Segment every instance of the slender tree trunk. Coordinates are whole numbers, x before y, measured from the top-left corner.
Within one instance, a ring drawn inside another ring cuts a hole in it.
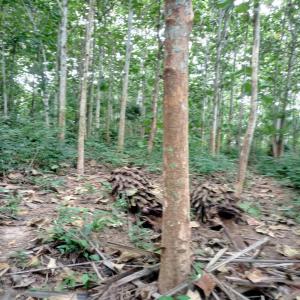
[[[230,101],[229,106],[228,125],[227,123],[229,129],[228,130],[227,135],[228,133],[227,140],[227,144],[229,148],[230,148],[232,140],[232,129],[231,129],[233,118],[233,111],[234,95],[235,77],[236,66],[236,62],[237,48],[235,48],[233,62],[233,67],[231,79],[231,80]]]
[[[221,10],[219,16],[218,24],[217,45],[217,52],[215,68],[214,90],[213,107],[213,118],[211,134],[211,143],[210,147],[212,156],[216,154],[216,148],[217,140],[216,142],[217,137],[219,109],[220,101],[220,87],[221,59],[223,44],[227,28],[227,23],[229,15],[227,11]],[[224,20],[224,24],[222,27],[223,18]]]
[[[281,157],[284,153],[284,131],[286,120],[288,102],[289,94],[291,89],[292,79],[292,71],[294,63],[295,52],[297,43],[297,34],[294,29],[291,32],[291,42],[288,61],[287,72],[285,83],[285,87],[282,96],[282,106],[280,111],[280,115],[277,119],[275,125],[275,133],[276,131],[273,148],[273,153],[275,157]]]
[[[84,146],[86,130],[86,112],[87,96],[88,80],[91,50],[92,46],[92,37],[94,18],[94,12],[95,0],[89,0],[89,9],[88,13],[86,29],[85,38],[85,47],[83,63],[82,79],[81,83],[80,94],[80,110],[79,121],[78,144],[78,153],[77,170],[79,175],[84,174]]]
[[[159,6],[159,11],[157,27],[157,40],[158,44],[157,61],[154,85],[152,97],[152,120],[150,133],[148,143],[148,153],[151,153],[153,149],[154,141],[157,129],[157,114],[158,104],[160,85],[161,60],[161,56],[163,47],[162,43],[160,39],[159,32],[161,27],[160,24],[161,19],[160,14],[160,8]]]
[[[204,71],[204,93],[205,93],[203,99],[202,103],[201,116],[201,125],[200,132],[201,140],[201,144],[204,145],[205,139],[205,122],[206,112],[207,94],[207,87],[208,69],[209,51],[209,42],[207,42],[205,54]]]
[[[59,47],[60,53],[59,76],[59,97],[58,101],[59,105],[59,112],[58,123],[60,131],[59,134],[59,139],[63,142],[65,138],[66,124],[65,116],[66,110],[66,99],[67,77],[67,28],[68,6],[68,0],[62,0],[62,15],[60,33],[60,37],[59,41],[60,43]]]
[[[6,72],[6,65],[5,52],[4,45],[3,41],[1,41],[1,45],[2,67],[1,69],[2,73],[2,84],[3,102],[3,114],[4,118],[8,118],[8,96],[7,91]]]
[[[251,109],[248,123],[248,127],[245,135],[242,148],[240,154],[239,166],[238,171],[236,186],[236,193],[237,197],[240,197],[242,192],[244,183],[245,181],[249,155],[255,129],[257,117],[257,108],[258,86],[259,58],[260,40],[260,16],[259,12],[260,8],[259,2],[260,1],[256,0],[254,8],[254,33],[252,55],[252,81],[251,104]]]
[[[142,73],[141,71],[141,76],[142,78],[140,83],[140,87],[137,99],[137,104],[140,110],[141,119],[140,134],[141,138],[144,139],[145,133],[145,125],[144,127],[145,115],[146,112],[145,107],[145,99],[146,81],[146,74],[145,70],[144,61],[145,58],[143,56],[141,66]]]
[[[127,39],[126,46],[126,54],[125,59],[124,74],[122,91],[121,102],[120,119],[119,123],[118,142],[118,150],[122,152],[124,148],[125,134],[126,109],[128,94],[128,80],[129,74],[130,60],[132,47],[131,44],[132,25],[133,17],[133,11],[131,5],[131,0],[129,0],[129,4],[128,25]]]
[[[188,161],[188,57],[189,33],[191,32],[193,16],[192,5],[191,0],[165,0],[165,20],[166,24],[165,37],[164,88],[164,174],[164,206],[162,230],[161,265],[160,263],[159,286],[160,292],[164,293],[187,279],[190,272],[191,263],[190,234],[189,172]]]
[[[110,70],[109,81],[109,89],[107,103],[106,125],[106,131],[105,138],[107,143],[109,144],[111,141],[111,121],[113,114],[113,73],[112,62],[111,60],[110,66],[111,66]]]
[[[100,126],[100,118],[101,100],[101,86],[103,78],[103,69],[102,65],[103,55],[103,50],[101,47],[99,54],[99,72],[98,77],[97,92],[96,101],[95,120],[95,127],[97,131],[98,135],[99,134]]]

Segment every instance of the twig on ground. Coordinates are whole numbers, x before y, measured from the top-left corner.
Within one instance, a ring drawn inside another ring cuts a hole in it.
[[[269,241],[269,239],[270,238],[266,237],[265,238],[261,240],[256,242],[248,247],[234,254],[228,258],[218,264],[215,265],[207,269],[208,272],[211,272],[225,265],[243,255],[259,247]]]
[[[11,273],[7,273],[2,276],[7,276],[23,274],[30,273],[34,273],[43,271],[47,271],[57,269],[61,269],[67,267],[73,267],[87,265],[91,265],[92,262],[85,262],[81,263],[71,264],[66,265],[51,267],[47,267],[43,268],[33,269],[21,271]]]

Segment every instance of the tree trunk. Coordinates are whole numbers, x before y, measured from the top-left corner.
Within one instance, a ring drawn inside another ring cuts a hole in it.
[[[96,101],[95,120],[95,127],[97,131],[97,134],[99,134],[100,126],[100,118],[101,100],[101,87],[103,76],[102,59],[103,61],[103,51],[101,47],[99,55],[99,72],[98,77],[97,92]]]
[[[113,75],[112,60],[110,63],[111,68],[110,66],[109,86],[109,89],[107,103],[106,125],[106,131],[105,138],[107,143],[110,143],[111,141],[111,134],[110,129],[111,125],[111,121],[113,113]]]
[[[3,102],[3,114],[4,118],[8,118],[8,96],[7,91],[6,72],[6,64],[5,53],[4,44],[2,40],[1,44],[1,48],[2,64],[1,72],[2,70],[2,84]]]
[[[211,134],[211,139],[210,144],[211,154],[214,155],[216,154],[217,137],[219,109],[220,101],[220,82],[221,62],[221,58],[223,46],[223,43],[225,36],[227,28],[227,23],[229,15],[227,11],[221,10],[219,16],[218,24],[217,45],[217,52],[215,68],[214,88],[213,109],[213,118]],[[221,25],[224,18],[224,26]]]
[[[203,147],[205,140],[205,129],[206,105],[208,96],[206,95],[207,91],[207,87],[208,69],[209,51],[209,42],[207,42],[205,54],[204,71],[204,93],[205,93],[203,99],[202,103],[201,116],[200,134],[201,138],[201,143]]]
[[[121,100],[120,119],[119,123],[118,142],[118,150],[122,152],[124,148],[125,132],[126,109],[128,94],[128,80],[129,74],[130,60],[132,47],[131,44],[132,25],[133,17],[133,11],[131,5],[131,0],[129,0],[129,4],[128,25],[127,39],[126,46],[126,54],[125,59],[124,74],[122,92]]]
[[[234,92],[235,80],[236,62],[237,48],[235,48],[234,53],[233,63],[233,67],[231,79],[231,80],[230,101],[229,106],[228,125],[227,123],[228,128],[227,137],[227,144],[230,150],[232,139],[232,129],[231,129],[233,117],[233,110]]]
[[[297,43],[297,33],[295,29],[291,31],[291,42],[289,52],[287,72],[285,83],[285,87],[282,96],[282,106],[280,110],[280,114],[275,123],[275,132],[276,132],[273,145],[273,153],[274,157],[281,157],[284,153],[284,130],[286,121],[286,117],[287,113],[286,111],[288,104],[288,99],[291,87],[292,81],[292,71],[294,63],[295,52]],[[290,24],[291,29],[293,24]],[[291,22],[291,18],[289,21]],[[291,3],[288,4],[291,5]]]
[[[161,18],[160,9],[160,5],[159,7],[159,11],[157,27],[157,40],[158,44],[157,61],[154,85],[152,97],[152,117],[151,128],[148,143],[148,153],[151,153],[153,149],[154,141],[157,129],[157,116],[158,102],[160,86],[160,82],[161,62],[161,56],[163,48],[163,47],[162,43],[160,39],[159,32],[161,27],[160,24]]]
[[[48,80],[47,75],[48,71],[47,66],[47,61],[46,52],[43,43],[39,39],[39,44],[42,57],[42,63],[41,61],[42,69],[42,75],[41,73],[42,81],[42,93],[44,108],[45,126],[48,128],[50,126],[49,115],[49,99]],[[33,26],[34,31],[38,37],[39,31],[30,7],[27,7],[25,3],[24,2],[24,6],[28,16]]]
[[[259,58],[260,38],[260,17],[259,12],[260,6],[258,0],[256,0],[254,7],[254,33],[252,55],[252,80],[251,103],[251,109],[248,124],[247,130],[245,135],[242,148],[240,154],[239,165],[236,186],[236,190],[235,190],[237,197],[240,197],[242,192],[244,183],[245,181],[249,155],[255,129],[257,117],[257,108],[258,86]]]
[[[94,18],[94,12],[95,0],[89,0],[89,8],[86,27],[85,40],[85,47],[83,63],[82,79],[81,83],[80,92],[80,108],[79,121],[78,144],[78,153],[77,170],[79,175],[84,174],[84,146],[86,130],[86,110],[87,96],[89,65],[90,65],[92,42],[91,44],[92,37]]]
[[[189,33],[191,32],[193,15],[191,0],[165,0],[165,20],[166,24],[165,35],[164,89],[164,166],[164,207],[162,227],[162,247],[159,280],[159,288],[161,293],[164,293],[187,279],[190,272],[191,263],[190,234],[189,170],[188,163],[188,57]]]
[[[59,76],[59,97],[58,101],[59,105],[59,114],[58,123],[60,132],[59,133],[59,139],[64,142],[65,136],[65,127],[66,119],[65,121],[66,103],[66,99],[67,77],[67,27],[68,5],[68,0],[62,0],[62,16],[60,32],[60,37],[59,41],[60,43],[59,47],[60,53]]]

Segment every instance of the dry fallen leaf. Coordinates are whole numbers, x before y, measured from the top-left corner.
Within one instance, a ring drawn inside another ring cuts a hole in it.
[[[135,259],[140,257],[143,256],[139,253],[131,251],[122,251],[122,252],[117,261],[118,263],[127,262],[133,259]]]
[[[253,269],[251,270],[247,272],[246,271],[246,276],[250,281],[254,283],[258,283],[262,281],[263,281],[264,276],[261,270],[257,269]]]
[[[193,283],[203,291],[205,296],[208,297],[210,296],[216,285],[216,284],[214,280],[210,275],[211,274],[206,273],[202,275],[200,279]]]
[[[51,296],[47,299],[52,300],[77,300],[78,298],[76,294],[74,293],[70,294],[60,295],[53,296]]]
[[[247,217],[246,221],[248,225],[253,226],[261,226],[263,223],[259,221],[254,218],[249,216],[250,217]]]
[[[190,228],[199,228],[200,227],[200,223],[196,221],[191,221],[190,224]]]
[[[4,262],[0,262],[0,271],[3,270],[4,270],[10,267],[9,264],[8,264]]]
[[[31,257],[27,264],[28,267],[36,267],[40,265],[40,261],[38,257],[39,256],[34,256],[32,257]]]
[[[300,256],[300,250],[295,248],[293,248],[287,245],[280,245],[278,246],[277,247],[277,251],[283,255],[289,258],[296,258]]]
[[[190,299],[191,300],[200,300],[202,299],[198,291],[196,291],[188,290],[187,294],[186,294]]]
[[[52,258],[51,257],[47,266],[47,268],[52,269],[52,274],[54,271],[55,270],[51,268],[56,268],[57,267],[56,260],[57,259]]]

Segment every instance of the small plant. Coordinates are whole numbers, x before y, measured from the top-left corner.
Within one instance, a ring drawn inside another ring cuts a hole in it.
[[[46,190],[52,190],[56,191],[57,189],[58,188],[63,186],[64,184],[64,180],[60,178],[46,177],[32,177],[31,180],[32,183]]]
[[[7,214],[12,216],[16,216],[18,212],[21,201],[22,200],[20,195],[19,194],[13,195],[14,194],[9,194],[5,196],[1,204],[3,205],[0,208],[0,213]]]
[[[152,251],[154,250],[154,246],[152,242],[148,242],[151,240],[151,236],[153,233],[151,229],[146,228],[142,227],[143,222],[138,222],[138,223],[131,226],[129,230],[129,237],[131,242],[137,247],[146,250]]]
[[[283,215],[294,220],[296,222],[300,224],[300,196],[299,198],[293,199],[291,203],[291,205],[284,209]]]
[[[193,272],[191,276],[192,280],[195,280],[201,277],[203,273],[203,264],[200,262],[196,262],[192,265],[193,271]]]
[[[27,265],[29,259],[29,255],[24,251],[22,250],[18,250],[14,252],[10,255],[10,258],[15,260],[16,264],[23,268]]]
[[[239,207],[251,216],[257,218],[261,216],[261,209],[260,205],[256,203],[256,204],[246,201],[242,201],[244,202],[239,203]]]

